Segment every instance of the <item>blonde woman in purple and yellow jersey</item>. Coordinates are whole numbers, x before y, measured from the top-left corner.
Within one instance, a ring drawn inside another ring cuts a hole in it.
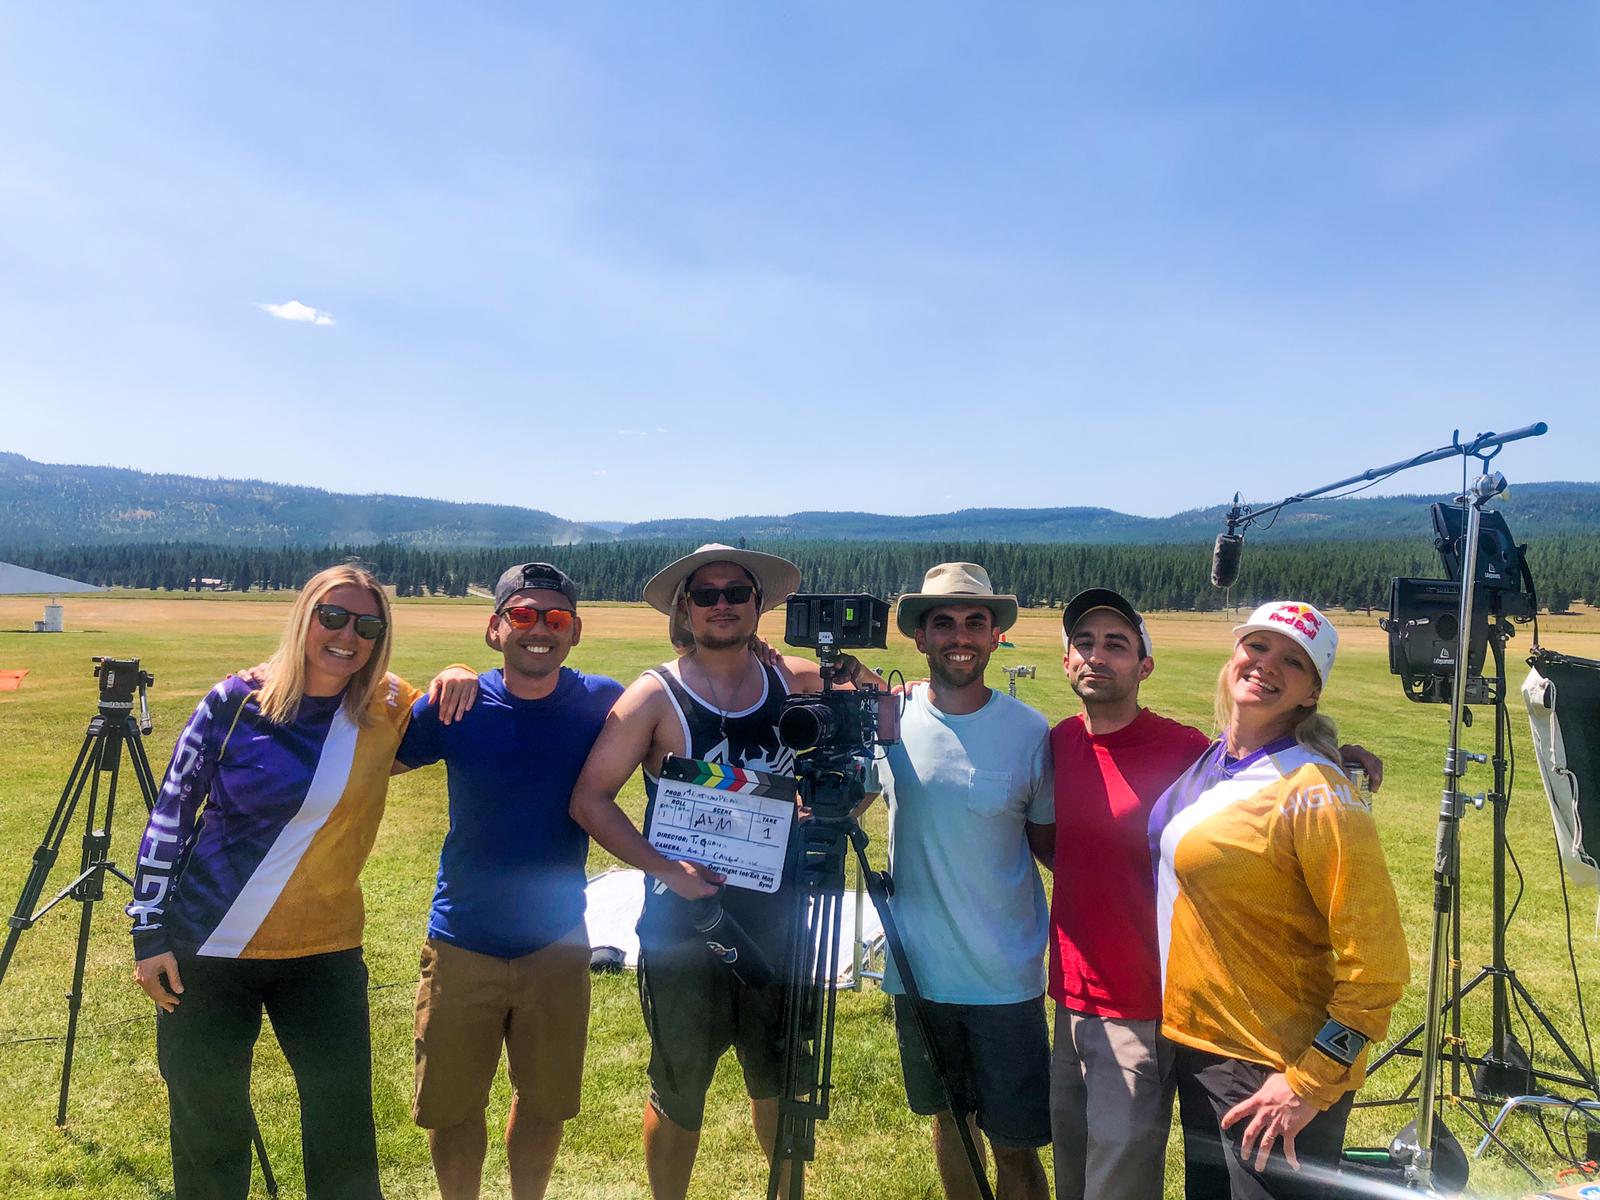
[[[158,1006],[156,1051],[168,1087],[175,1195],[179,1199],[246,1196],[251,1168],[250,1066],[264,1011],[270,1019],[300,1091],[306,1196],[357,1200],[380,1197],[373,1121],[367,975],[361,952],[364,912],[358,876],[373,846],[396,750],[419,692],[387,671],[392,634],[389,600],[372,575],[350,564],[321,571],[306,584],[292,606],[284,636],[262,675],[231,676],[209,691],[180,736],[142,842],[131,905],[137,980]]]
[[[1370,810],[1339,768],[1335,724],[1317,709],[1335,659],[1338,635],[1326,617],[1307,603],[1277,602],[1262,606],[1235,632],[1237,645],[1218,679],[1217,716],[1222,736],[1157,800],[1148,825],[1157,874],[1157,910],[1163,973],[1163,1033],[1174,1045],[1189,1198],[1259,1200],[1325,1196],[1334,1180],[1353,1094],[1363,1080],[1367,1044],[1382,1037],[1409,975],[1409,960],[1394,892]]]

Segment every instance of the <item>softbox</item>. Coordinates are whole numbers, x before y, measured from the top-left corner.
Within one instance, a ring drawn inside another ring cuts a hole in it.
[[[1530,659],[1531,670],[1522,688],[1531,723],[1532,738],[1564,865],[1573,881],[1600,887],[1600,661],[1577,658],[1537,648]]]

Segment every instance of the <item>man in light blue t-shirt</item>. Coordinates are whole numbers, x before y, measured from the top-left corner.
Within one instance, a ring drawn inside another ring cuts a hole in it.
[[[1044,1001],[1048,908],[1034,857],[1052,847],[1054,810],[1046,718],[1038,712],[984,684],[985,666],[1018,612],[1016,597],[996,594],[982,566],[949,562],[927,572],[922,591],[900,598],[896,623],[928,659],[929,682],[912,687],[901,721],[901,741],[887,749],[883,781],[890,817],[890,872],[894,882],[894,911],[949,1081],[995,1152],[997,1195],[1010,1200],[1045,1200],[1049,1193],[1037,1148],[1049,1143],[1049,1047]],[[884,985],[895,997],[896,1023],[908,1101],[914,1112],[932,1117],[936,1160],[947,1198],[977,1194],[943,1091],[927,1059],[892,961]]]

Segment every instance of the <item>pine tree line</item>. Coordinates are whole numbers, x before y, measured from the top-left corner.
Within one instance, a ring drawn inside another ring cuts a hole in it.
[[[293,589],[322,567],[351,559],[363,561],[400,596],[466,596],[470,587],[491,588],[505,566],[531,560],[551,561],[576,578],[587,600],[639,600],[645,580],[669,561],[695,548],[689,542],[651,541],[552,547],[538,545],[448,549],[380,545],[264,548],[178,543],[0,551],[0,557],[31,568],[100,585],[174,591],[216,586],[235,591]],[[1150,611],[1221,608],[1226,597],[1209,584],[1208,545],[1078,545],[962,542],[781,542],[755,547],[786,556],[801,565],[805,590],[821,592],[870,592],[886,598],[917,589],[928,566],[945,561],[973,561],[985,566],[999,589],[1014,592],[1026,606],[1058,606],[1084,586],[1112,586]],[[1391,578],[1397,576],[1441,577],[1442,568],[1430,544],[1416,539],[1371,542],[1279,543],[1253,539],[1248,546],[1232,603],[1288,596],[1335,608],[1386,609]],[[1577,599],[1600,605],[1600,535],[1567,535],[1531,542],[1528,556],[1542,605],[1561,612]]]

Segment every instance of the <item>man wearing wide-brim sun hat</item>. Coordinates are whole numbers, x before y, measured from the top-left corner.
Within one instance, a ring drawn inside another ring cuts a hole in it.
[[[752,987],[713,956],[695,930],[695,901],[717,894],[722,875],[701,864],[668,858],[652,847],[616,802],[616,794],[642,765],[647,799],[644,827],[648,830],[663,762],[668,754],[777,774],[793,774],[794,754],[777,739],[776,724],[787,694],[822,691],[819,665],[814,660],[780,656],[769,662],[751,647],[760,613],[781,604],[799,586],[799,568],[775,555],[711,543],[667,565],[645,585],[644,600],[669,617],[674,644],[686,652],[642,675],[618,700],[573,792],[572,815],[605,849],[647,874],[644,908],[639,925],[641,1002],[651,1044],[650,1095],[644,1116],[645,1158],[653,1196],[683,1196],[688,1188],[704,1116],[705,1097],[719,1061],[730,1047],[737,1050],[756,1130],[770,1159],[782,1084],[783,984]],[[723,910],[776,968],[783,966],[791,911],[789,888],[770,894],[729,886],[718,897]],[[840,664],[851,680],[863,669],[847,655]]]
[[[921,591],[901,595],[896,607],[897,628],[906,636],[913,638],[925,615],[934,608],[955,603],[971,604],[987,608],[993,615],[996,632],[1003,633],[1016,623],[1019,610],[1016,596],[996,594],[985,568],[973,563],[954,562],[937,565],[926,573]]]
[[[899,598],[896,624],[927,659],[928,682],[911,687],[901,720],[901,741],[885,749],[884,793],[889,803],[891,872],[902,939],[955,1092],[966,1098],[995,1153],[998,1195],[1043,1200],[1049,1192],[1037,1149],[1050,1141],[1048,1037],[1044,1003],[1048,910],[1035,859],[1053,844],[1053,795],[1048,749],[1048,723],[1042,714],[985,683],[985,670],[1002,634],[1018,620],[1017,597],[997,592],[982,565],[953,561],[929,569],[920,589]],[[913,1112],[934,1118],[934,1147],[942,1181],[961,1189],[970,1173],[949,1111],[907,1006],[899,973],[890,963],[883,984],[895,997],[895,1016],[907,1099]]]
[[[800,570],[795,564],[778,556],[712,542],[669,564],[656,573],[645,585],[643,596],[646,603],[669,617],[669,634],[674,646],[695,644],[685,609],[693,599],[687,595],[688,583],[700,568],[715,563],[730,563],[742,570],[756,591],[758,615],[784,602],[800,585]]]

